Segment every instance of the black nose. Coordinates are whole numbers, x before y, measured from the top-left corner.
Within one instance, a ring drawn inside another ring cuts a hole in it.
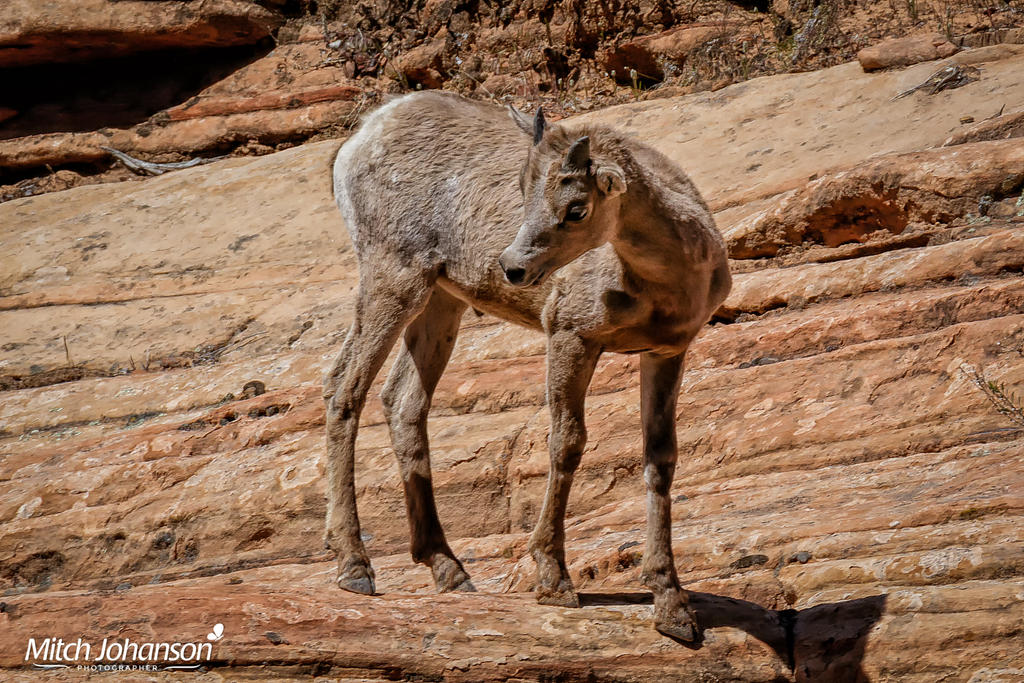
[[[524,268],[510,268],[504,270],[507,280],[512,284],[521,284],[524,280],[526,272]]]

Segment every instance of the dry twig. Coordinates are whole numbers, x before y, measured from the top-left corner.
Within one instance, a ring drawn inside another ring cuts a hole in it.
[[[971,82],[978,80],[979,68],[968,66],[964,67],[958,64],[950,64],[934,73],[922,83],[897,94],[891,100],[896,100],[907,96],[919,90],[928,90],[929,96],[943,90],[961,87]]]
[[[104,146],[100,146],[120,161],[129,169],[136,173],[155,176],[169,171],[182,169],[213,162],[226,158],[226,155],[208,158],[196,158],[182,162],[159,163],[140,160],[118,150]]]

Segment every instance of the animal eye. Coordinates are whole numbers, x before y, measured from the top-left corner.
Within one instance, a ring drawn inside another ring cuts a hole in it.
[[[570,206],[565,215],[565,221],[578,222],[587,217],[588,210],[585,204],[575,204]]]

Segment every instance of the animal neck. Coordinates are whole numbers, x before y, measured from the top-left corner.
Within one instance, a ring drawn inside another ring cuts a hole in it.
[[[663,287],[672,287],[681,285],[680,268],[697,255],[691,253],[695,244],[688,244],[674,218],[674,214],[665,204],[664,197],[646,171],[632,158],[620,160],[630,167],[624,167],[628,179],[627,190],[620,198],[619,220],[617,230],[610,241],[623,266],[625,273],[629,279],[642,281]]]

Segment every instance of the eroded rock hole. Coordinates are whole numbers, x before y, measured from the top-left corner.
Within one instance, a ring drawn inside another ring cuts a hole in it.
[[[842,199],[820,210],[808,219],[809,227],[805,234],[806,241],[834,247],[853,242],[863,242],[874,232],[884,230],[894,234],[902,234],[909,222],[907,212],[895,201],[895,197],[857,197]]]

